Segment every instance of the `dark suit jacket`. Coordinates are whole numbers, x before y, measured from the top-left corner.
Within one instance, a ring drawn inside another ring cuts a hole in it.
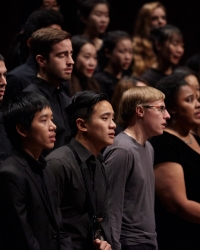
[[[46,187],[46,192],[48,199],[48,203],[41,185],[38,185],[38,177],[34,169],[34,164],[29,164],[28,159],[22,151],[14,150],[11,155],[4,162],[0,168],[0,250],[58,250],[63,249],[67,250],[72,249],[70,245],[71,244],[69,239],[64,231],[60,232],[61,224],[61,215],[58,206],[56,184],[54,176],[50,169],[45,168],[42,170],[43,182]]]

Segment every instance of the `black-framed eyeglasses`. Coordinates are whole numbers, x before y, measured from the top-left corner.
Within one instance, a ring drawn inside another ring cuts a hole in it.
[[[166,107],[164,106],[148,105],[143,105],[144,108],[154,108],[163,114],[165,113],[166,109]]]

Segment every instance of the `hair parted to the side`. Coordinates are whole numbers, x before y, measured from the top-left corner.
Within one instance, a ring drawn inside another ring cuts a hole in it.
[[[4,57],[0,54],[0,61],[4,61]]]
[[[132,119],[136,112],[136,107],[139,105],[148,105],[148,104],[158,100],[163,100],[165,99],[165,95],[160,91],[152,87],[146,86],[138,86],[125,91],[123,95],[120,103],[119,110],[121,116],[125,123],[126,122],[127,123]]]
[[[43,96],[37,93],[25,93],[23,92],[16,96],[15,96],[8,101],[5,105],[2,110],[3,114],[3,121],[6,133],[7,133],[8,138],[13,146],[16,147],[20,148],[21,146],[21,137],[18,133],[16,129],[16,124],[20,124],[22,125],[24,129],[28,130],[31,128],[31,124],[33,120],[36,113],[37,112],[47,107],[50,107],[50,104],[48,100]]]
[[[75,137],[77,133],[77,129],[76,120],[79,118],[83,119],[88,122],[91,116],[95,105],[99,102],[104,101],[108,101],[108,98],[106,94],[102,93],[98,94],[92,91],[80,91],[82,92],[78,92],[72,96],[71,103],[67,106],[66,111],[67,114],[72,137]]]
[[[43,28],[38,30],[32,34],[31,39],[31,44],[30,42],[31,48],[31,52],[34,58],[38,55],[42,55],[44,58],[48,60],[49,55],[52,49],[52,46],[66,39],[71,39],[71,35],[68,32],[48,27],[50,28]]]

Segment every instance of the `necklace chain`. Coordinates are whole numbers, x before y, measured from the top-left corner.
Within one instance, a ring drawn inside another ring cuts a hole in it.
[[[183,140],[185,143],[189,145],[192,144],[193,141],[192,138],[191,134],[189,132],[189,136],[190,140],[189,141],[185,141]]]

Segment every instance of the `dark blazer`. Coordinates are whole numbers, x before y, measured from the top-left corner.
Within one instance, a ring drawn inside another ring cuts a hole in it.
[[[61,226],[61,215],[58,206],[56,184],[54,176],[50,169],[45,168],[42,170],[43,180],[46,187],[46,198],[41,185],[38,185],[38,177],[34,170],[34,166],[30,166],[23,152],[16,150],[14,150],[11,155],[5,160],[0,168],[0,249],[3,250],[65,250],[72,250],[70,240],[65,232],[60,230]]]

